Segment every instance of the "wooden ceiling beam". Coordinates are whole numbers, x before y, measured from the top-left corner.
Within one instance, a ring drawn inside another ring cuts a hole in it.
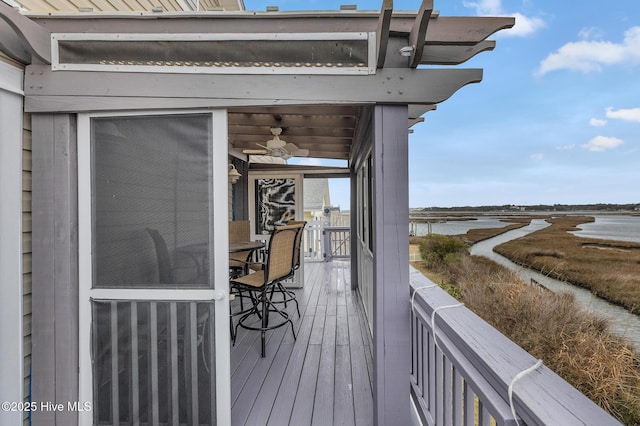
[[[346,105],[322,105],[306,106],[302,105],[300,106],[271,106],[263,108],[257,111],[255,108],[229,108],[229,114],[262,114],[296,116],[307,118],[311,116],[316,117],[348,117],[355,118],[358,114],[357,107]]]
[[[299,127],[304,127],[323,128],[327,127],[339,129],[349,129],[355,127],[355,117],[343,117],[339,116],[333,117],[318,117],[310,115],[279,115],[281,120],[275,120],[271,114],[255,113],[229,113],[228,121],[229,125],[282,127],[286,128]]]
[[[283,141],[296,144],[300,148],[305,148],[308,146],[324,146],[347,147],[351,145],[352,138],[341,138],[319,137],[309,137],[300,136],[296,137],[289,137]],[[248,148],[255,148],[257,143],[265,144],[269,137],[265,135],[239,135],[229,134],[229,142],[237,147]]]
[[[319,137],[342,138],[353,138],[353,129],[335,128],[331,128],[327,127],[323,128],[307,127],[286,127],[282,126],[283,131],[280,136],[283,140],[287,137]],[[272,137],[269,126],[257,126],[229,125],[229,133],[233,135],[255,135],[253,134],[263,135],[267,139],[271,139]]]

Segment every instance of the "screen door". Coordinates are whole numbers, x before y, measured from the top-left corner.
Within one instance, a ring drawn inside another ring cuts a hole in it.
[[[228,416],[229,373],[228,360],[229,343],[227,259],[226,111],[179,115],[80,116],[79,121],[79,160],[80,298],[80,351],[81,355],[80,396],[91,400],[92,411],[80,414],[81,424],[112,425],[211,425],[223,423]]]

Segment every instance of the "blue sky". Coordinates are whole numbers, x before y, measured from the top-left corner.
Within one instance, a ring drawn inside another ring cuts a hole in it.
[[[410,207],[521,204],[640,203],[640,0],[595,1],[519,0],[435,0],[434,7],[444,16],[516,16],[516,27],[490,37],[498,42],[495,51],[482,53],[459,67],[484,68],[484,80],[480,83],[464,87],[433,111],[425,115],[425,122],[414,126],[414,133],[409,136]],[[262,1],[244,0],[247,10],[264,10],[267,5],[278,5],[281,11],[310,9],[337,10],[340,4],[357,4],[359,10],[379,10],[382,1],[304,1],[298,0]],[[394,10],[417,10],[421,1],[396,1]],[[341,189],[331,194],[333,203],[349,206]]]

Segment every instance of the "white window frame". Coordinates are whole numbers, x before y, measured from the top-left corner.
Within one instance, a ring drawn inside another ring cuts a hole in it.
[[[333,33],[224,33],[214,34],[196,33],[190,34],[164,33],[142,34],[138,33],[124,34],[102,33],[51,33],[52,70],[132,72],[178,73],[225,74],[272,74],[276,75],[289,74],[301,75],[308,74],[335,75],[347,75],[351,74],[366,75],[375,74],[377,67],[376,32],[335,32]],[[321,40],[367,40],[368,44],[367,56],[369,61],[363,66],[315,66],[315,65],[295,67],[279,66],[223,67],[145,65],[82,64],[68,63],[60,63],[59,52],[59,42],[64,40],[77,41],[240,41],[279,40],[285,42],[290,41]]]
[[[92,368],[91,361],[91,299],[163,301],[216,301],[214,322],[215,326],[216,400],[217,423],[222,425],[231,424],[230,377],[230,323],[228,309],[223,309],[221,303],[229,305],[228,264],[228,233],[227,184],[228,179],[227,144],[219,141],[226,141],[228,131],[227,110],[221,109],[212,111],[149,111],[84,114],[78,114],[78,219],[79,239],[79,346],[79,393],[83,403],[93,404]],[[91,189],[92,175],[90,129],[92,117],[110,117],[195,114],[211,114],[212,124],[211,151],[215,152],[212,163],[213,203],[224,203],[225,208],[217,208],[212,212],[214,229],[221,230],[210,243],[213,251],[214,289],[126,289],[92,288],[92,214]],[[93,424],[93,411],[79,411],[78,416],[80,426]]]

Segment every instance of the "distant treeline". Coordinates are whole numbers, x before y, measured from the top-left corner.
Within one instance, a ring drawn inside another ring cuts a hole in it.
[[[529,211],[578,212],[586,212],[590,211],[605,212],[632,211],[640,211],[640,203],[624,204],[610,204],[601,203],[597,204],[558,204],[548,205],[544,204],[534,205],[503,205],[481,206],[438,207],[431,207],[412,209],[412,211],[433,212],[451,212],[455,211],[476,212],[506,212]]]

